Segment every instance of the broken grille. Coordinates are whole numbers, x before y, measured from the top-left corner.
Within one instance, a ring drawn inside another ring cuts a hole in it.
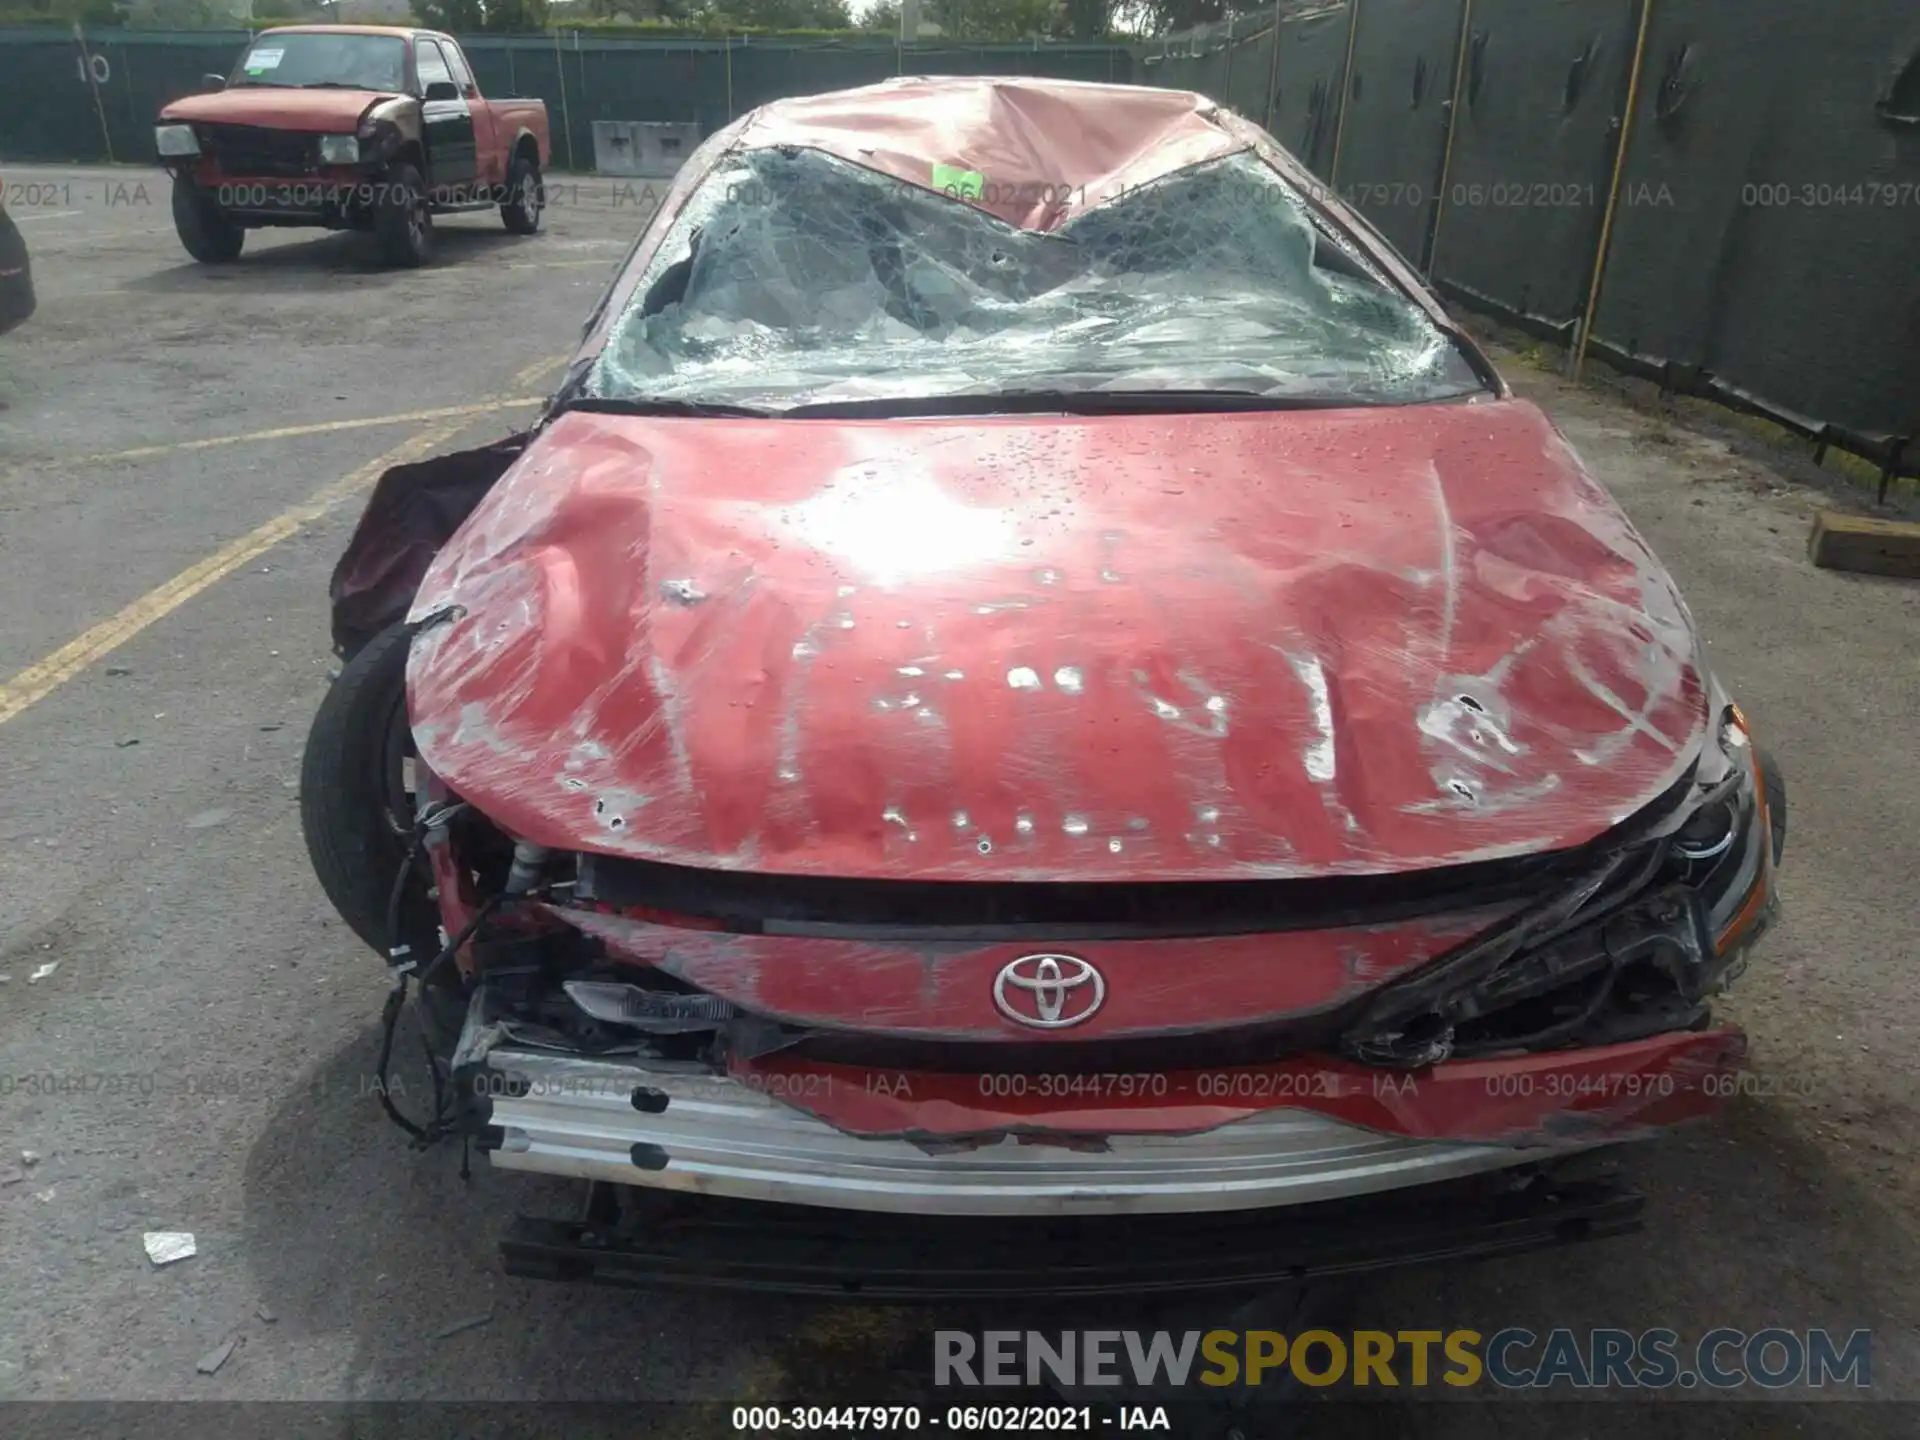
[[[315,136],[247,126],[216,125],[204,128],[201,136],[203,152],[213,156],[225,173],[239,175],[304,175],[314,172],[317,156]]]

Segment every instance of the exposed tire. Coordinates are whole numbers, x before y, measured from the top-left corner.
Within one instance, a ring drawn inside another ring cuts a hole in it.
[[[1788,804],[1784,775],[1775,757],[1763,747],[1759,753],[1759,766],[1769,813],[1774,864],[1779,865],[1783,858],[1787,832]]]
[[[388,173],[375,211],[374,228],[383,258],[391,265],[413,268],[429,263],[434,254],[435,240],[426,185],[420,171],[410,163],[402,162],[393,166]]]
[[[230,263],[240,256],[246,231],[222,213],[213,201],[201,193],[188,181],[176,178],[172,190],[172,211],[177,233],[185,249],[194,260],[203,263]]]
[[[384,958],[389,950],[388,910],[394,884],[407,855],[413,808],[403,780],[411,745],[406,713],[405,674],[410,635],[403,624],[379,633],[351,658],[322,701],[309,735],[301,771],[300,802],[303,833],[313,868],[333,906],[356,934]],[[398,937],[424,965],[440,948],[438,908],[430,896],[425,861],[416,863],[405,884],[399,909]],[[421,998],[422,1021],[438,1054],[451,1054],[466,1008],[458,968],[444,966]]]
[[[0,207],[0,335],[4,335],[30,318],[36,310],[36,299],[31,276],[31,265],[24,242],[13,222]]]
[[[523,155],[515,159],[509,168],[505,194],[500,208],[504,226],[513,234],[530,235],[538,231],[544,206],[544,183],[537,164]]]

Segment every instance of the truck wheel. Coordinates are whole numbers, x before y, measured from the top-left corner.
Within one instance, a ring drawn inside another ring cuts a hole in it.
[[[431,261],[434,249],[434,235],[426,186],[419,171],[408,163],[399,163],[391,169],[375,215],[375,230],[383,257],[390,264],[406,267],[418,267]]]
[[[172,211],[176,229],[183,246],[193,259],[202,263],[227,263],[237,259],[243,247],[245,231],[221,213],[213,201],[199,193],[188,180],[176,179],[172,191]]]
[[[324,697],[312,725],[302,763],[299,796],[303,834],[314,871],[333,906],[357,936],[384,957],[390,946],[388,911],[394,884],[409,851],[406,837],[415,817],[405,781],[411,738],[406,707],[405,674],[411,635],[403,623],[380,632],[352,657]],[[438,907],[430,896],[426,863],[418,862],[401,891],[397,937],[423,966],[440,950]],[[421,997],[421,1018],[438,1053],[450,1054],[458,1038],[466,1006],[458,967],[444,966]]]
[[[500,208],[503,221],[509,232],[524,235],[533,234],[538,230],[544,203],[544,186],[537,164],[523,156],[515,159],[509,169],[505,194]]]

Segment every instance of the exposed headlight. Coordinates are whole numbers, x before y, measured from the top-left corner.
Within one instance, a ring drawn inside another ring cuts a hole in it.
[[[158,154],[164,157],[177,157],[199,155],[200,147],[192,126],[184,124],[162,124],[155,127],[155,138]]]
[[[1709,931],[1716,953],[1723,956],[1756,940],[1777,909],[1773,877],[1775,832],[1784,828],[1784,817],[1773,817],[1764,763],[1739,706],[1728,703],[1718,719],[1717,743],[1721,774],[1708,795],[1672,838],[1673,855],[1686,866],[1688,882],[1698,889],[1706,909]]]
[[[1650,835],[1583,876],[1577,887],[1537,908],[1520,930],[1498,928],[1425,970],[1387,987],[1354,1023],[1341,1046],[1366,1064],[1416,1067],[1454,1056],[1614,1042],[1687,1027],[1707,1017],[1706,998],[1735,978],[1779,909],[1774,876],[1785,833],[1785,786],[1777,767],[1758,749],[1744,715],[1716,686],[1711,693],[1714,730],[1694,771],[1691,796]]]
[[[360,148],[358,138],[353,135],[322,135],[319,144],[320,161],[330,164],[355,164],[360,160]]]

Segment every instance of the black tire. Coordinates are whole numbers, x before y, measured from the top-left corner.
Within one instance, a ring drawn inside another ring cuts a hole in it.
[[[375,210],[374,227],[383,258],[391,265],[414,268],[428,264],[433,257],[435,242],[427,188],[419,170],[408,162],[394,164],[385,178]]]
[[[22,237],[4,209],[0,207],[0,335],[7,333],[30,318],[35,313],[36,299],[32,281],[30,260]]]
[[[1759,751],[1759,766],[1769,812],[1773,858],[1776,867],[1783,860],[1787,829],[1788,804],[1784,775],[1775,757],[1764,748]]]
[[[194,260],[203,263],[229,263],[239,258],[245,239],[245,230],[223,214],[213,200],[199,192],[188,180],[176,179],[172,189],[172,211],[177,233],[185,249]]]
[[[504,225],[510,233],[530,236],[538,231],[544,206],[544,184],[537,163],[523,154],[514,160],[509,169],[505,192],[500,208]]]
[[[411,743],[406,711],[405,674],[410,635],[404,624],[381,631],[351,658],[322,701],[310,732],[301,771],[300,800],[303,833],[313,868],[333,906],[356,935],[384,958],[389,950],[388,910],[395,881],[407,857],[413,807],[402,778]],[[427,865],[420,859],[407,878],[399,909],[398,938],[423,967],[440,949],[438,908],[430,895]],[[457,1041],[465,1009],[464,987],[456,965],[443,965],[421,1000],[422,1022],[437,1053],[449,1056]]]

